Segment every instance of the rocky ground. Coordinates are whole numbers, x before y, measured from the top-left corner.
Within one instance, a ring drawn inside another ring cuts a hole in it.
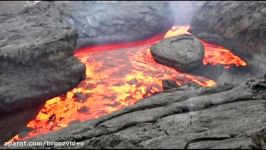
[[[265,136],[266,120],[266,76],[261,74],[264,72],[255,72],[262,76],[251,79],[244,78],[242,83],[235,86],[226,84],[211,88],[202,88],[195,86],[186,86],[175,88],[172,84],[165,81],[163,84],[171,84],[172,88],[167,87],[165,91],[161,93],[145,99],[134,105],[118,111],[106,116],[93,120],[74,124],[64,129],[28,140],[29,141],[70,141],[83,142],[86,144],[81,148],[203,148],[265,148],[266,142]],[[228,46],[228,42],[223,42],[228,33],[231,28],[229,25],[222,24],[220,17],[224,18],[224,23],[235,23],[232,21],[226,21],[225,14],[229,18],[235,15],[240,15],[243,7],[250,9],[254,9],[253,5],[259,5],[254,3],[224,2],[207,2],[196,15],[192,22],[191,32],[200,38],[223,45]],[[258,58],[258,62],[263,62],[265,57],[261,55],[263,44],[259,43],[257,46],[258,50],[244,52],[243,58],[256,70],[264,65],[253,66],[253,58]],[[255,35],[250,35],[249,29],[245,33],[245,28],[238,32],[233,29],[233,37],[238,38],[230,42],[238,44],[239,40],[243,42],[243,38],[257,38],[257,40],[262,40],[259,35],[264,26],[259,26],[260,30],[253,30]],[[213,24],[217,26],[216,30],[224,30],[216,35]],[[243,51],[248,48],[248,42],[244,40],[246,48],[240,50]],[[237,13],[232,13],[233,8],[239,8],[239,13],[233,9]],[[234,47],[233,52],[238,52],[240,47]],[[243,34],[252,37],[242,37]],[[247,52],[250,57],[245,57]],[[257,20],[259,25],[263,23]],[[47,146],[50,148],[57,148],[52,146]],[[213,14],[212,10],[218,12]],[[264,12],[261,6],[260,11]],[[207,21],[209,17],[211,21]],[[247,58],[251,58],[250,62]],[[221,7],[218,7],[220,3]]]
[[[76,30],[78,34],[77,47],[78,48],[85,46],[112,43],[119,43],[140,40],[146,39],[165,32],[172,27],[175,21],[174,13],[168,2],[162,2],[128,1],[121,2],[117,1],[79,1],[75,2],[69,1],[57,1],[53,2],[48,2],[55,4],[55,7],[59,10],[62,17],[66,17],[72,28]],[[17,1],[15,2],[0,2],[0,13],[5,13],[18,14],[26,7],[35,7],[35,2],[23,2]]]
[[[22,12],[23,10],[27,5],[28,4],[24,1],[0,1],[0,13],[9,14],[16,14]]]
[[[140,40],[149,38],[153,36],[164,32],[171,28],[174,22],[174,17],[169,6],[168,2],[162,2],[130,1],[126,1],[122,2],[116,1],[106,2],[102,1],[98,1],[60,2],[55,2],[55,4],[68,19],[68,20],[77,31],[79,35],[78,43],[78,47],[101,44],[112,43],[117,43]]]
[[[46,100],[65,93],[76,86],[83,78],[85,73],[85,66],[79,62],[79,60],[73,56],[73,52],[76,46],[77,34],[64,19],[56,8],[50,3],[41,3],[35,7],[24,9],[20,14],[4,14],[0,15],[0,86],[0,113],[1,117],[0,122],[0,143],[15,135],[19,128],[31,119],[35,115],[38,107],[43,104]],[[13,126],[17,123],[17,119],[20,120],[19,125]]]
[[[240,72],[237,76],[231,72],[227,72],[228,76],[234,76],[242,79],[240,84],[235,85],[229,84],[219,84],[215,87],[209,88],[190,85],[178,87],[170,81],[163,81],[164,91],[140,101],[133,105],[100,118],[80,123],[75,123],[66,128],[30,139],[25,141],[45,141],[54,142],[73,141],[86,143],[81,147],[63,147],[67,148],[193,148],[266,148],[266,88],[265,61],[265,42],[263,41],[265,32],[264,9],[265,2],[206,2],[193,19],[190,31],[196,36],[205,40],[223,45],[230,49],[248,62],[248,72]],[[73,56],[77,35],[72,29],[74,25],[81,39],[84,37],[86,43],[91,40],[96,44],[98,39],[91,39],[90,35],[86,35],[88,31],[94,30],[85,24],[92,25],[103,22],[101,31],[96,33],[106,42],[110,41],[109,31],[115,23],[106,21],[107,16],[116,16],[117,13],[101,11],[104,7],[110,6],[113,10],[119,2],[103,2],[101,6],[86,10],[87,6],[96,5],[102,2],[83,2],[85,8],[81,8],[80,4],[74,5],[69,8],[67,3],[41,3],[35,7],[27,9],[17,16],[1,15],[0,20],[1,33],[0,38],[0,81],[0,113],[6,113],[41,103],[50,96],[54,96],[69,89],[80,81],[84,72],[84,67]],[[14,120],[24,125],[38,110],[38,106],[13,113],[11,117],[1,116],[0,125],[0,143],[16,133],[18,126],[14,126]],[[165,12],[160,12],[150,15],[155,10],[161,10],[168,5],[153,4],[141,6],[145,3],[139,2],[136,6],[145,9],[138,12],[131,11],[132,3],[122,2],[126,9],[138,14],[147,13],[143,21],[157,21]],[[92,18],[93,24],[89,24],[91,17],[82,24],[75,24],[92,12],[101,17]],[[191,47],[198,47],[197,52],[202,56],[200,46],[190,35],[188,41]],[[142,28],[152,27],[144,34],[149,36],[148,31],[158,31],[157,27],[152,23]],[[104,31],[108,26],[108,34],[104,35],[98,34]],[[183,45],[172,41],[168,46]],[[124,18],[122,14],[122,18],[115,19],[119,25]],[[116,37],[126,37],[123,33],[118,32]],[[46,145],[46,148],[60,148],[52,145]],[[161,30],[167,21],[158,25]],[[78,12],[76,8],[87,11]],[[129,24],[136,21],[123,22]],[[121,27],[117,31],[126,30]],[[25,147],[29,148],[44,148],[42,147]],[[73,24],[70,28],[69,22]],[[198,57],[197,61],[203,58]],[[129,35],[134,37],[133,33]]]
[[[265,76],[249,80],[235,87],[228,85],[219,86],[211,88],[202,88],[191,86],[186,86],[167,90],[161,93],[145,99],[139,102],[134,105],[97,119],[74,124],[64,129],[28,140],[27,142],[32,141],[49,141],[53,142],[68,141],[84,142],[85,146],[76,148],[203,148],[260,148],[265,147],[265,138],[264,134],[266,126],[266,74]],[[60,148],[53,146],[46,146],[52,148]],[[65,147],[69,149],[74,147]]]

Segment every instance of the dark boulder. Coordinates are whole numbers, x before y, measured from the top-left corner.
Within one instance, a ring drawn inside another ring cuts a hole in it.
[[[173,67],[179,70],[188,72],[202,65],[203,60],[204,56],[204,48],[200,41],[196,38],[191,35],[185,34],[186,35],[182,35],[169,38],[162,41],[157,44],[153,45],[150,49],[151,53],[156,62],[172,67]]]
[[[76,2],[54,2],[64,15],[67,16],[68,20],[77,31],[79,35],[78,43],[78,47],[82,47],[90,45],[127,42],[132,41],[146,39],[156,35],[164,32],[171,28],[174,22],[174,18],[168,3],[166,2],[156,2],[134,1],[105,2],[103,1],[80,1]]]
[[[258,149],[266,149],[266,125],[265,127],[259,130],[251,135],[252,140],[255,144],[253,148]]]
[[[62,17],[57,9],[52,3],[46,2],[40,2],[36,6],[24,9],[21,13],[16,14],[6,14],[0,15],[0,98],[0,111],[1,119],[0,123],[4,123],[4,119],[9,117],[3,117],[3,116],[16,114],[26,109],[31,110],[33,114],[37,112],[32,110],[37,108],[47,100],[54,97],[65,93],[76,86],[84,77],[85,73],[85,66],[79,62],[79,60],[73,56],[73,52],[76,46],[77,33],[72,29],[66,20]],[[6,128],[0,128],[0,143],[3,137],[7,139],[9,135],[1,130],[9,130]],[[26,115],[33,116],[27,110]],[[18,127],[24,123],[20,122],[20,124],[15,127]],[[12,127],[11,122],[8,127]],[[30,118],[21,116],[21,118]],[[15,119],[12,123],[16,123]]]
[[[162,84],[163,90],[167,90],[174,89],[178,87],[177,83],[173,80],[168,80],[170,79],[166,80],[162,80]]]

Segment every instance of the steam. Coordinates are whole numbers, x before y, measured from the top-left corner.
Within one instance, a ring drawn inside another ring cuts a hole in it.
[[[205,2],[206,1],[170,1],[168,2],[173,13],[175,17],[175,24],[173,25],[190,25],[190,23],[194,15],[197,11]]]
[[[26,1],[25,5],[23,6],[27,7],[31,7],[35,5],[40,2],[42,1]]]

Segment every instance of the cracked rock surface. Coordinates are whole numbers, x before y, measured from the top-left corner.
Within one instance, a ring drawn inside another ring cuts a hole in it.
[[[69,141],[84,142],[85,146],[76,148],[189,148],[253,148],[264,144],[261,139],[264,137],[260,135],[264,130],[266,122],[266,76],[248,80],[237,86],[226,85],[209,88],[202,88],[190,86],[186,89],[181,89],[167,90],[164,92],[150,97],[138,102],[134,105],[130,106],[106,116],[93,120],[74,124],[58,131],[27,140],[28,141],[47,141],[56,142]],[[60,147],[46,146],[50,148],[58,148]]]
[[[79,37],[77,46],[82,47],[90,45],[102,44],[111,43],[117,43],[133,41],[145,39],[152,37],[156,35],[164,32],[171,28],[174,22],[174,17],[172,13],[168,3],[163,1],[159,2],[137,1],[111,1],[107,2],[101,1],[84,1],[72,2],[68,1],[64,2],[58,2],[60,1],[54,3],[68,19],[72,26],[77,30]]]
[[[83,78],[85,73],[85,66],[79,62],[79,60],[73,56],[73,52],[76,45],[77,34],[60,14],[60,13],[52,3],[42,2],[33,7],[25,8],[21,13],[15,14],[4,14],[0,15],[0,100],[0,143],[6,140],[15,134],[19,126],[23,126],[37,112],[36,108],[41,105],[47,100],[54,97],[65,93],[76,86]],[[17,120],[16,117],[20,119],[20,124],[15,126]]]

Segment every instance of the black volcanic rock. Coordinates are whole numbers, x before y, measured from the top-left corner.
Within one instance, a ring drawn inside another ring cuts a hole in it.
[[[261,85],[266,84],[266,79],[262,77],[250,79],[235,87],[229,86],[220,86],[209,88],[193,88],[185,90],[179,90],[167,91],[147,98],[133,105],[94,120],[73,124],[66,128],[44,135],[27,140],[33,142],[42,141],[59,142],[67,141],[84,142],[84,145],[79,147],[63,147],[66,148],[99,148],[103,149],[108,148],[120,148],[167,149],[203,148],[224,149],[249,148],[256,147],[262,144],[265,138],[261,129],[265,128],[266,118],[266,109],[265,105],[266,99],[266,87]],[[55,146],[46,146],[50,148],[60,148]]]
[[[259,130],[251,135],[253,142],[255,143],[254,148],[259,149],[266,149],[266,125],[265,127],[260,130]]]
[[[173,89],[178,87],[177,83],[173,80],[168,80],[170,79],[166,80],[162,80],[162,84],[163,90],[168,90]]]
[[[186,35],[182,35],[169,38],[162,41],[157,44],[153,45],[150,49],[151,53],[156,62],[172,67],[173,67],[179,70],[188,72],[202,65],[203,60],[204,56],[204,48],[200,41],[196,38],[191,35],[185,34]]]
[[[55,93],[64,93],[74,86],[83,78],[85,68],[73,55],[74,48],[75,48],[77,35],[62,18],[58,14],[57,9],[48,3],[39,3],[41,4],[33,8],[27,9],[22,14],[11,16],[0,16],[1,22],[0,26],[1,30],[0,45],[0,54],[1,62],[0,66],[1,76],[1,81],[0,94],[1,92],[0,109],[1,113],[22,107],[29,107],[30,104],[43,102],[43,97],[54,97],[51,95],[59,95]]]
[[[125,42],[146,39],[151,37],[155,35],[166,31],[171,28],[174,22],[174,18],[168,3],[166,2],[128,1],[112,1],[108,2],[100,1],[89,1],[67,2],[59,2],[54,2],[57,6],[68,19],[72,25],[77,31],[79,35],[78,43],[78,47],[81,47],[91,45],[110,43]]]
[[[266,72],[266,44],[265,40],[266,36],[266,1],[211,1],[205,3],[193,17],[189,31],[194,35],[200,38],[210,42],[219,44],[231,50],[235,54],[247,62],[247,69],[244,73],[235,75],[235,72],[226,73],[232,75],[226,75],[225,78],[229,78],[233,77],[233,80],[239,78],[243,80],[252,76],[260,75]]]
[[[76,86],[84,77],[85,73],[85,66],[79,62],[79,60],[73,56],[73,52],[76,45],[77,34],[70,26],[66,20],[62,17],[57,9],[52,3],[46,2],[42,2],[33,7],[27,8],[18,14],[6,14],[0,15],[0,99],[0,112],[1,118],[0,122],[2,126],[9,117],[2,117],[6,115],[19,114],[20,111],[29,110],[25,113],[29,116],[33,116],[32,114],[37,113],[33,109],[37,108],[47,100],[51,98],[65,93]],[[7,126],[0,129],[0,143],[3,138],[8,138],[9,134],[6,133],[12,125],[11,123]],[[20,122],[16,127],[22,125],[26,122],[25,120]],[[22,115],[20,118],[29,118]],[[30,109],[33,112],[29,115]],[[13,123],[17,122],[13,119]]]

